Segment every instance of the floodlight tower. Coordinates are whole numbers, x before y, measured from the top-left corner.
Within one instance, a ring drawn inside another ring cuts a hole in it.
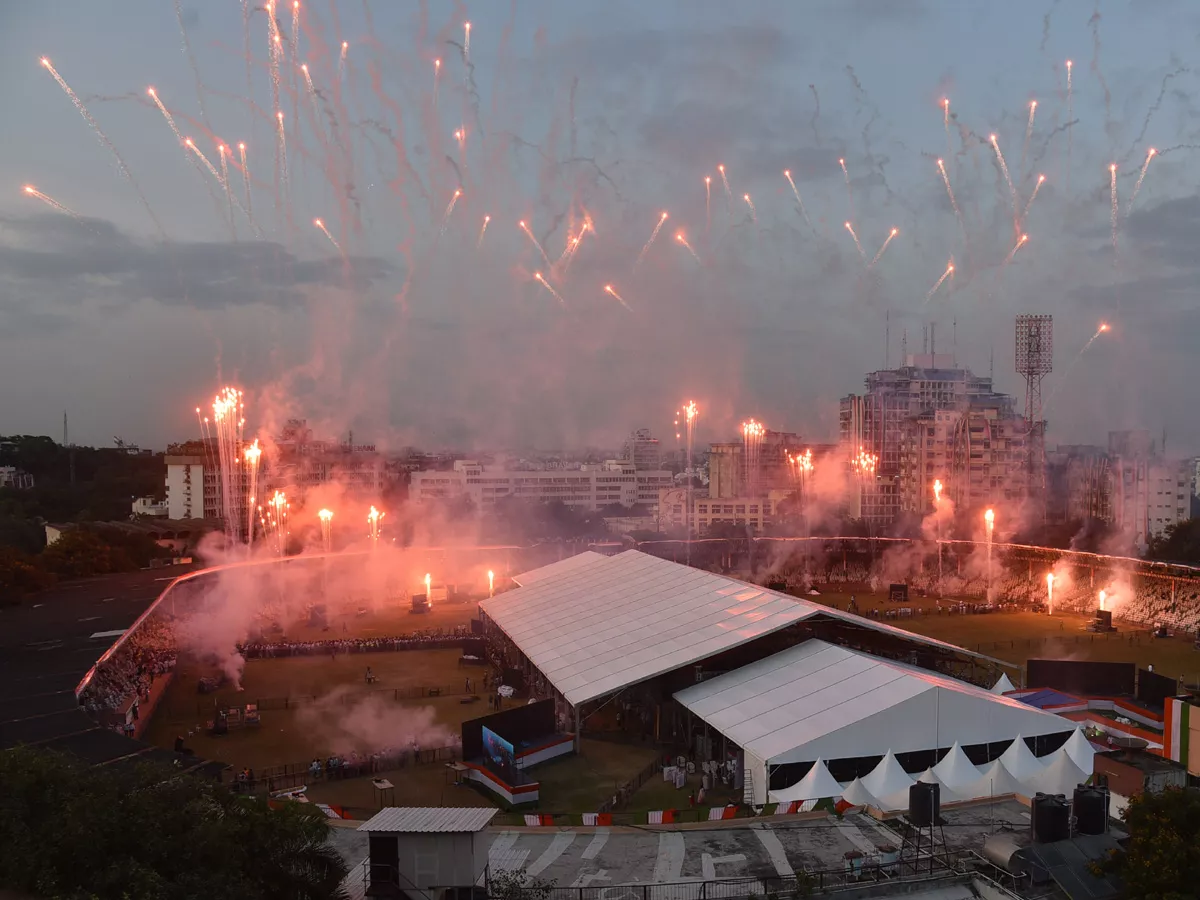
[[[1043,418],[1042,379],[1053,370],[1053,332],[1051,315],[1023,314],[1016,317],[1015,345],[1016,370],[1026,381],[1025,417],[1027,433],[1027,459],[1028,493],[1044,497],[1044,442],[1045,422]]]

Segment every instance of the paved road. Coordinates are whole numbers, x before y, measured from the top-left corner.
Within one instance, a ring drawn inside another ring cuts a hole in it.
[[[91,762],[102,762],[135,754],[154,754],[146,745],[98,727],[78,706],[73,691],[92,665],[156,598],[172,579],[196,567],[181,566],[99,577],[62,584],[15,607],[0,608],[0,749],[20,743],[36,743],[76,754]]]

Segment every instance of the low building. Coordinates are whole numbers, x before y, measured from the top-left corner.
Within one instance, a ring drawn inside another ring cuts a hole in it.
[[[469,896],[486,873],[492,836],[486,832],[497,808],[465,808],[384,808],[357,829],[368,836],[369,855],[365,875],[366,895],[407,897],[413,900],[428,900],[453,894],[453,889],[461,889]]]
[[[724,523],[747,528],[760,535],[775,520],[780,503],[793,495],[794,489],[773,489],[758,497],[714,497],[698,496],[693,498],[693,528],[698,535],[702,536]]]
[[[158,500],[153,497],[139,497],[134,500],[132,504],[132,514],[136,516],[165,517],[169,515],[169,506],[167,500]]]
[[[34,476],[13,466],[0,466],[0,488],[5,488],[17,490],[27,490],[34,488]]]

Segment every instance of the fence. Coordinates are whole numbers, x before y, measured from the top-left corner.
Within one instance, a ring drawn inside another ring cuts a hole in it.
[[[311,771],[312,760],[265,767],[256,772],[254,783],[235,782],[235,786],[244,792],[257,793],[269,793],[290,789],[320,781],[338,780],[358,777],[415,766],[456,761],[460,756],[460,748],[455,746],[448,747],[399,750],[387,755],[363,759],[354,763],[343,761],[342,766],[328,767],[322,762],[320,773],[314,777]]]
[[[846,863],[839,867],[798,873],[790,876],[764,876],[716,880],[581,887],[525,885],[497,892],[492,890],[496,876],[489,885],[489,896],[502,896],[507,900],[747,900],[752,897],[761,900],[798,900],[815,894],[867,887],[874,884],[927,884],[961,879],[967,874],[960,864],[958,854],[948,852],[933,856],[910,857],[886,863]]]

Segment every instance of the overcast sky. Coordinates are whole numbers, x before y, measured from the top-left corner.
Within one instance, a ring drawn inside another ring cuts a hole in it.
[[[0,120],[5,123],[0,185],[0,433],[59,433],[66,409],[75,441],[108,444],[113,435],[154,447],[196,434],[194,410],[228,382],[246,390],[250,432],[299,414],[323,432],[395,446],[612,445],[637,425],[670,436],[673,411],[688,398],[702,406],[698,440],[728,439],[746,416],[820,440],[835,436],[838,397],[861,389],[864,373],[921,349],[923,327],[936,323],[937,347],[1017,396],[1024,388],[1013,368],[1013,316],[1024,311],[1055,315],[1055,371],[1046,380],[1051,443],[1102,442],[1111,428],[1167,429],[1171,453],[1200,453],[1194,386],[1200,373],[1200,204],[1197,177],[1196,75],[1181,62],[1195,57],[1200,10],[1187,2],[1027,3],[838,0],[834,2],[372,3],[324,0],[301,6],[295,54],[289,0],[276,11],[281,37],[277,92],[272,90],[267,12],[232,0],[102,4],[48,0],[0,7]],[[178,139],[146,93],[152,84],[178,125],[220,174],[219,143],[246,142],[250,193],[231,149],[228,191]],[[122,161],[121,165],[38,61],[44,54],[79,96]],[[78,215],[56,211],[21,190],[29,183]],[[1118,163],[1115,254],[1108,165]],[[640,263],[634,264],[663,210],[670,217]],[[1157,148],[1133,207],[1129,203],[1149,147]],[[286,171],[279,165],[276,111],[283,112]],[[956,215],[935,161],[942,158],[962,216]],[[953,258],[956,271],[927,302],[925,297]],[[880,260],[867,267],[892,228],[900,229]],[[1011,191],[988,136],[993,133],[1006,161]],[[554,265],[516,225],[524,218]],[[1078,355],[1103,320],[1112,329]],[[595,226],[564,256],[586,220]],[[469,68],[460,48],[470,20]],[[782,174],[791,171],[804,211]]]

